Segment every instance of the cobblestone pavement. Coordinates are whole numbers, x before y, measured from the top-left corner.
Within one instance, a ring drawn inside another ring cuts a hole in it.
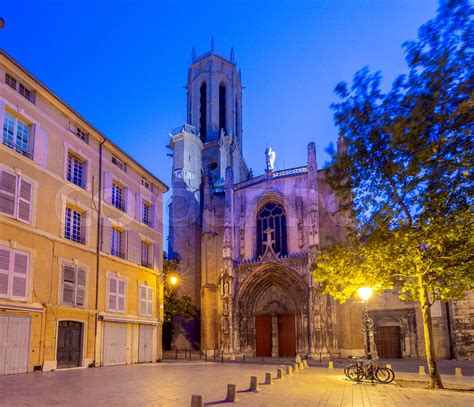
[[[474,406],[474,393],[450,391],[403,388],[395,384],[385,385],[365,383],[358,384],[344,379],[342,371],[338,369],[331,371],[327,369],[313,367],[282,379],[275,380],[273,385],[260,385],[260,393],[246,393],[251,375],[256,375],[263,383],[264,373],[268,371],[275,377],[277,366],[272,365],[190,362],[163,362],[165,363],[69,370],[45,373],[41,372],[0,377],[0,406],[156,406],[190,406],[191,394],[201,394],[208,405],[225,405],[226,387],[228,383],[236,384],[241,406],[405,406]],[[474,379],[464,377],[462,381],[474,384]]]

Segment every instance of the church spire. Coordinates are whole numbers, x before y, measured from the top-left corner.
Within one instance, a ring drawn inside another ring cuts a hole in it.
[[[211,36],[211,51],[213,54],[215,49],[214,42],[214,36]]]
[[[192,62],[193,64],[196,60],[196,49],[194,45],[193,44],[192,51]]]
[[[232,45],[230,53],[230,59],[233,64],[235,60],[235,58],[234,48]]]

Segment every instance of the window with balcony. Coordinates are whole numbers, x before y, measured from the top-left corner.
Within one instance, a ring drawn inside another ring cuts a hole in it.
[[[125,231],[122,231],[116,228],[112,228],[111,237],[111,254],[116,257],[125,258],[125,250],[124,252],[125,244]]]
[[[33,103],[35,103],[35,101],[34,92],[32,91],[25,85],[10,75],[10,74],[6,73],[5,76],[5,83],[24,97],[29,101]]]
[[[112,199],[111,201],[113,206],[123,211],[124,211],[125,207],[124,202],[124,188],[119,185],[115,183],[112,183]]]
[[[62,303],[75,307],[85,307],[86,282],[86,269],[77,265],[64,263],[62,271]]]
[[[153,268],[152,265],[151,259],[152,253],[151,244],[145,241],[141,241],[141,265],[148,268]]]
[[[64,235],[66,239],[76,242],[84,244],[85,243],[83,223],[83,214],[77,210],[68,206],[67,205],[65,212],[65,230]]]
[[[3,131],[3,144],[17,152],[29,158],[32,158],[32,153],[31,130],[29,125],[25,122],[6,111],[4,116]]]
[[[80,187],[85,189],[86,181],[86,163],[72,154],[68,154],[67,171],[67,180]]]

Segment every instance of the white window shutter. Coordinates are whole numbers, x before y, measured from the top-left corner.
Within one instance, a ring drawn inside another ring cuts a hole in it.
[[[135,194],[133,192],[130,188],[126,188],[125,190],[126,200],[126,210],[127,214],[133,218],[137,217],[136,216],[137,209],[136,204]]]
[[[31,223],[31,214],[32,188],[32,184],[26,181],[22,178],[20,178],[19,188],[18,211],[18,219],[27,223]]]
[[[11,217],[15,217],[16,202],[17,190],[17,176],[9,173],[5,171],[0,170],[0,213],[4,214]]]
[[[141,285],[140,288],[140,314],[141,314],[145,315],[147,311],[147,288],[145,285]]]
[[[6,248],[0,247],[0,297],[4,297],[8,296],[8,285],[9,277],[10,263],[12,255],[11,251]]]
[[[142,213],[143,209],[142,204],[143,206],[143,197],[141,193],[137,193],[136,196],[136,215],[135,219],[140,222],[142,222]]]
[[[62,302],[66,304],[75,305],[75,281],[76,283],[75,269],[74,265],[70,264],[63,264],[63,283]]]
[[[125,310],[125,289],[126,281],[123,279],[118,279],[118,293],[117,291],[118,302],[117,311],[124,312]]]
[[[84,306],[85,304],[86,282],[86,271],[85,269],[81,267],[77,267],[76,280],[76,305],[79,306]]]
[[[110,173],[108,172],[104,172],[103,189],[103,197],[104,201],[110,204],[112,203],[112,177]]]
[[[3,141],[3,127],[5,112],[5,101],[2,99],[0,99],[0,137],[0,141]]]
[[[117,309],[117,279],[114,277],[109,277],[108,298],[108,307],[110,311],[116,311]]]
[[[128,260],[137,264],[141,264],[141,239],[139,233],[128,229],[127,234],[127,254]]]
[[[28,275],[29,257],[26,253],[22,253],[17,251],[14,254],[13,276],[12,293],[12,297],[24,299],[27,294],[27,281]]]
[[[102,218],[102,223],[101,227],[102,229],[101,233],[102,247],[102,251],[110,254],[111,252],[111,235],[112,231],[110,226],[108,226],[108,219],[104,218]]]
[[[148,294],[147,305],[147,315],[152,316],[153,314],[153,291],[154,293],[153,287],[147,287]]]
[[[34,147],[33,158],[35,162],[44,167],[46,167],[47,150],[48,140],[48,135],[46,131],[38,124],[34,124]]]

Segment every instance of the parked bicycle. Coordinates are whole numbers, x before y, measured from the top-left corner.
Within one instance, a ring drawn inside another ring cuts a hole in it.
[[[385,367],[381,367],[378,362],[376,358],[369,359],[361,358],[354,358],[354,362],[344,368],[344,372],[347,377],[351,380],[359,382],[365,379],[373,382],[376,381],[386,384],[391,383],[395,378],[395,374],[392,369]]]

